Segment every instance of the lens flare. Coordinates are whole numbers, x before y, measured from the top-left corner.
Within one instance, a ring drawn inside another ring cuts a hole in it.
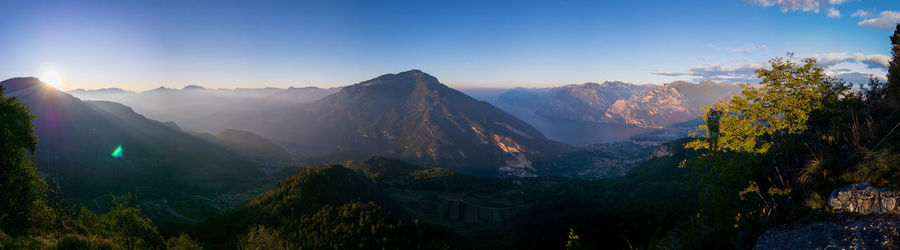
[[[112,152],[111,156],[114,158],[122,158],[123,156],[123,149],[121,145],[120,145]]]

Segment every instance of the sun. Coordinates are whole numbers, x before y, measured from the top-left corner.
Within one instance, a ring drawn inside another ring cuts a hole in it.
[[[59,90],[62,85],[62,80],[60,74],[56,71],[54,71],[50,70],[52,71],[47,71],[42,74],[39,78],[40,80],[49,85]]]

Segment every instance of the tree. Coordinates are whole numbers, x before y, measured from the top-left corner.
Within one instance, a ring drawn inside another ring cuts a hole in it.
[[[141,208],[131,205],[134,199],[129,193],[120,198],[113,198],[114,206],[110,211],[98,215],[83,207],[76,221],[78,232],[90,237],[107,239],[112,241],[121,248],[132,249],[138,248],[141,249],[162,247],[165,243],[162,239],[156,227],[151,220],[142,216]]]
[[[119,232],[122,240],[128,249],[143,248],[154,246],[158,246],[163,243],[156,227],[150,219],[143,217],[140,207],[129,205],[134,199],[127,195],[125,197],[114,200],[115,208],[106,214],[112,222],[114,230]]]
[[[244,250],[259,250],[270,249],[275,250],[286,249],[290,249],[294,248],[288,241],[284,240],[284,233],[281,229],[277,229],[261,225],[257,225],[250,228],[250,229],[245,235],[241,236],[238,242],[238,248]]]
[[[43,224],[42,215],[48,212],[47,206],[44,202],[47,186],[36,169],[33,158],[36,149],[37,141],[33,128],[33,116],[26,105],[15,97],[3,95],[3,86],[0,86],[0,230],[5,231],[13,235],[21,235]]]
[[[203,249],[202,245],[192,239],[186,234],[182,234],[177,237],[173,237],[168,239],[165,244],[167,249],[172,250],[198,250]]]
[[[888,81],[887,93],[890,100],[895,107],[898,104],[900,104],[900,24],[898,24],[893,34],[890,38],[892,45],[891,51],[892,55],[892,59],[889,64],[887,77]]]
[[[769,61],[771,69],[763,68],[755,70],[761,81],[758,86],[741,85],[742,91],[740,95],[733,95],[718,102],[704,107],[706,114],[704,118],[705,124],[700,125],[691,135],[697,139],[687,144],[688,148],[723,152],[734,151],[752,153],[766,153],[773,145],[785,137],[798,134],[806,131],[810,115],[835,103],[849,89],[849,85],[825,75],[824,70],[814,58],[807,58],[801,64],[778,57]]]
[[[844,82],[825,75],[824,70],[813,57],[798,62],[778,57],[769,61],[769,67],[755,70],[761,81],[757,86],[742,85],[741,95],[733,95],[718,102],[704,107],[706,114],[703,118],[705,122],[691,134],[694,139],[684,147],[704,152],[699,157],[681,163],[692,170],[689,175],[698,189],[701,212],[716,233],[724,231],[737,237],[733,243],[739,248],[753,243],[760,232],[770,224],[773,218],[778,218],[783,207],[789,206],[792,192],[793,173],[797,173],[799,148],[812,150],[830,127],[826,122],[851,95],[850,86]]]
[[[570,228],[567,242],[565,246],[567,250],[575,250],[582,249],[582,248],[580,240],[580,236],[575,232],[573,228]]]

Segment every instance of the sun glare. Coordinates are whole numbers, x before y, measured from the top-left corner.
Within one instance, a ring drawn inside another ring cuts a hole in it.
[[[62,82],[60,75],[57,71],[45,71],[44,74],[39,77],[40,80],[47,84],[48,84],[57,89],[60,89]]]

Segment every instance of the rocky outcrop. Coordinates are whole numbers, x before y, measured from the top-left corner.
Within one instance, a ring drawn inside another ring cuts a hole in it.
[[[858,183],[846,187],[835,189],[828,198],[828,203],[835,211],[859,214],[900,214],[900,204],[897,203],[900,201],[900,195],[895,193],[887,192],[885,188],[877,188],[865,183]]]
[[[807,225],[777,228],[770,229],[760,236],[754,249],[900,249],[900,210],[897,203],[900,196],[894,193],[887,192],[885,188],[877,188],[865,183],[857,183],[846,187],[835,189],[828,198],[828,204],[838,213],[829,221],[819,221]]]
[[[898,229],[900,225],[900,220],[893,217],[877,217],[869,216],[863,219],[855,219],[849,218],[837,221],[820,221],[805,226],[770,229],[760,236],[754,249],[900,249],[900,233]]]
[[[648,160],[650,159],[664,157],[673,155],[673,153],[671,149],[668,145],[659,145],[653,149],[652,153],[648,156]]]

